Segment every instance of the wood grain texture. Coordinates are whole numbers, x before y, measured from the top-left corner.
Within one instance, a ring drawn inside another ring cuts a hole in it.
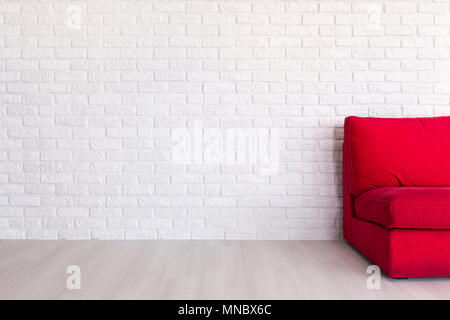
[[[380,290],[369,290],[366,285],[367,277],[366,268],[371,263],[344,241],[248,241],[196,240],[82,241],[66,241],[0,240],[0,299],[7,299],[420,299],[450,299],[450,278],[443,278],[395,280],[382,276]],[[66,286],[66,267],[73,264],[81,266],[81,290],[68,290]]]

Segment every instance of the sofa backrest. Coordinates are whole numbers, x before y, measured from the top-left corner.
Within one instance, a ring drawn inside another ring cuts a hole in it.
[[[357,196],[366,191],[377,187],[392,186],[425,186],[429,187],[450,186],[450,117],[418,118],[364,118],[351,116],[345,119],[344,142],[347,146],[343,161],[347,161],[348,186],[351,194]]]

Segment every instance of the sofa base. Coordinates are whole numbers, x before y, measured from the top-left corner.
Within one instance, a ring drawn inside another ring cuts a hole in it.
[[[445,277],[450,276],[450,230],[430,230],[408,229],[387,229],[377,224],[353,217],[351,219],[351,233],[344,236],[354,247],[375,264],[387,275],[393,278],[424,277]]]

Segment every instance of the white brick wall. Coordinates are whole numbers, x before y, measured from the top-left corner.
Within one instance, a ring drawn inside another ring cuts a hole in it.
[[[60,1],[0,0],[0,238],[83,238],[126,238],[333,239],[341,236],[341,151],[343,118],[348,115],[375,116],[428,116],[449,114],[450,72],[450,1],[415,0],[387,1],[243,0],[199,1],[181,0],[127,1]],[[174,157],[175,135],[198,130],[207,134],[240,134],[254,130],[259,136],[271,129],[279,152],[274,159],[276,172],[262,173],[260,163],[230,163],[223,160],[225,156],[233,160],[240,149],[229,149],[214,163],[212,153],[190,164]]]

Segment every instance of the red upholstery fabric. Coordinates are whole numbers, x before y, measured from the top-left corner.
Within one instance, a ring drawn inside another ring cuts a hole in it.
[[[446,195],[450,186],[450,117],[410,119],[391,119],[350,117],[345,119],[343,155],[343,227],[344,237],[358,250],[391,277],[415,277],[450,276],[450,220],[447,214],[450,198]],[[375,203],[375,199],[384,199],[387,203]]]
[[[380,224],[388,228],[439,229],[450,229],[450,188],[444,188],[394,187],[383,187],[370,190],[362,194],[355,199],[355,212],[357,217]]]
[[[347,117],[345,125],[345,130],[348,136],[348,154],[350,163],[349,182],[350,194],[358,195],[366,191],[377,187],[394,186],[429,187],[441,187],[450,186],[450,117],[420,118],[406,118],[402,119],[392,118],[371,118]]]
[[[389,277],[446,277],[450,276],[450,230],[387,229],[377,224],[358,219],[352,218],[352,239],[351,243],[365,256],[372,261],[367,264],[377,264]]]

